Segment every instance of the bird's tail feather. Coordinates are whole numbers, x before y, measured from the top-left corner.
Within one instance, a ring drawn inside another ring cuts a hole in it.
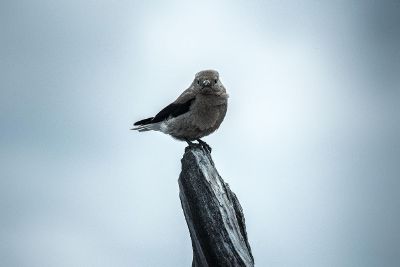
[[[143,125],[140,125],[131,129],[132,130],[136,130],[140,132],[151,131],[151,130],[156,131],[160,131],[161,127],[161,122],[157,123]]]

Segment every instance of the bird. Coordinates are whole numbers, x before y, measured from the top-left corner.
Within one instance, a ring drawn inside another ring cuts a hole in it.
[[[187,142],[189,146],[199,145],[207,150],[211,153],[211,147],[200,139],[214,132],[218,129],[225,117],[227,109],[229,95],[227,94],[226,89],[220,80],[218,71],[214,70],[204,70],[197,73],[191,85],[174,101],[159,112],[153,117],[136,121],[132,129],[140,132],[153,131],[158,131],[171,136],[178,140]],[[196,140],[198,144],[192,143]]]

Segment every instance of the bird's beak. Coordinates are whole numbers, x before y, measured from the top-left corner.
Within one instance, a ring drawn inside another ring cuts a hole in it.
[[[208,80],[204,80],[203,82],[203,86],[208,86],[212,83]]]

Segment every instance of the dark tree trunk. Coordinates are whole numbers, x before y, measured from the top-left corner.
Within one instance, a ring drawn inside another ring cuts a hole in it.
[[[220,176],[217,171],[212,160],[211,155],[204,150],[199,145],[185,148],[185,153],[182,159],[182,170],[179,178],[180,198],[182,206],[191,237],[193,250],[193,261],[192,266],[200,267],[204,267],[208,266],[212,267],[243,266],[254,266],[254,262],[247,236],[243,211],[237,198]]]

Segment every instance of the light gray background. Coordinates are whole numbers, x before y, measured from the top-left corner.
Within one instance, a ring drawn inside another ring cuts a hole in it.
[[[400,266],[400,91],[400,5],[398,1],[243,1],[12,1],[2,0],[0,4],[0,175],[0,266],[191,266],[191,243],[179,201],[177,180],[185,144],[158,133],[139,134],[128,130],[132,122],[153,115],[185,90],[198,70],[216,68],[231,95],[227,117],[217,133],[205,139],[213,148],[213,156],[220,173],[237,194],[245,211],[248,233],[257,266]]]

